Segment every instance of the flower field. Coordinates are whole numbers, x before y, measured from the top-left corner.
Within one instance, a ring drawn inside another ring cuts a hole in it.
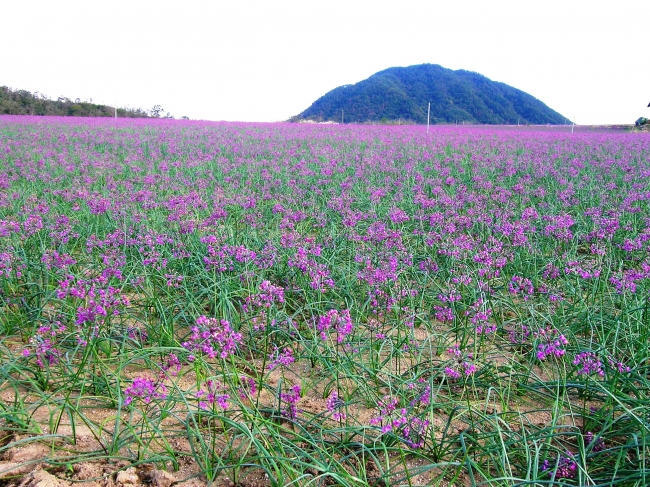
[[[253,124],[0,116],[0,485],[21,485],[37,466],[62,485],[83,481],[103,487],[137,485],[327,486],[461,485],[520,486],[650,486],[650,138],[644,134],[579,132],[548,128],[478,127],[395,127]]]

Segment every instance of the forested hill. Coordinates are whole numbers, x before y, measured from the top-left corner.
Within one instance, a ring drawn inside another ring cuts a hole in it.
[[[304,111],[289,121],[307,120],[340,122],[343,114],[344,123],[385,122],[394,122],[401,120],[405,122],[426,123],[428,102],[431,102],[431,123],[530,124],[566,124],[569,120],[529,94],[500,82],[493,81],[478,73],[462,70],[450,70],[437,65],[424,64],[407,67],[394,67],[381,71],[358,83],[339,87],[322,96]]]
[[[112,107],[85,101],[73,100],[63,97],[53,100],[44,95],[23,90],[13,90],[5,86],[0,86],[0,114],[21,115],[79,116],[84,117],[113,117],[116,110]],[[147,118],[151,117],[160,118],[173,118],[169,113],[165,114],[163,109],[158,104],[148,111],[141,109],[117,108],[118,117],[125,118]]]

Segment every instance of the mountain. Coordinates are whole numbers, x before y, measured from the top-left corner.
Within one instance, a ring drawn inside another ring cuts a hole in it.
[[[318,99],[307,109],[289,120],[341,121],[342,110],[345,123],[390,122],[400,120],[426,124],[428,103],[431,102],[431,123],[528,124],[566,124],[569,120],[529,94],[500,82],[495,82],[480,74],[464,70],[450,70],[434,64],[423,64],[406,67],[394,67],[381,71],[358,83],[338,87]]]
[[[13,90],[5,86],[0,86],[0,114],[15,115],[40,115],[94,117],[113,117],[115,113],[115,108],[108,106],[85,101],[77,99],[73,101],[64,97],[60,97],[56,100],[51,100],[46,96],[37,92],[33,93],[25,90]],[[141,109],[123,108],[117,108],[117,115],[121,118],[171,118],[170,113],[164,114],[164,110],[157,104],[151,110],[147,111]]]

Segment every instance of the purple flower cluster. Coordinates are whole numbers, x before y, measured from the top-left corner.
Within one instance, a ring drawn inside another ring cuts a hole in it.
[[[575,477],[577,473],[578,466],[573,455],[567,451],[566,455],[560,456],[555,469],[554,477],[557,479],[571,479]],[[542,465],[541,470],[545,472],[549,472],[552,470],[548,460],[545,460]]]
[[[511,280],[508,285],[508,289],[511,294],[517,295],[523,297],[523,299],[527,301],[530,298],[534,291],[534,288],[531,281],[529,279],[518,276],[513,276]]]
[[[568,341],[563,334],[559,332],[556,328],[548,327],[534,333],[535,340],[537,343],[537,349],[536,356],[538,360],[543,361],[550,356],[558,357],[559,358],[565,355],[566,351],[565,347],[568,345]]]
[[[196,321],[196,326],[191,328],[192,334],[189,340],[182,343],[183,347],[190,351],[198,352],[211,359],[218,357],[224,359],[234,354],[238,346],[242,341],[242,334],[232,329],[230,322],[207,317],[202,315]],[[195,357],[191,354],[190,360]]]
[[[166,397],[167,390],[163,383],[157,383],[145,377],[137,377],[133,379],[131,386],[130,386],[124,390],[124,399],[123,404],[126,406],[131,404],[136,399],[140,400],[146,404],[152,403],[150,401],[167,398]]]
[[[207,380],[200,389],[196,392],[195,396],[198,401],[198,405],[200,409],[204,409],[206,410],[216,404],[223,410],[228,409],[229,405],[228,401],[230,397],[225,391],[225,386],[218,381],[211,380]]]
[[[161,365],[161,381],[171,376],[173,377],[177,376],[181,369],[182,365],[180,360],[178,356],[174,353],[170,353],[165,360]]]
[[[307,274],[311,280],[309,286],[314,290],[324,293],[331,289],[335,288],[335,283],[331,276],[330,271],[326,265],[317,261],[316,258],[321,256],[322,250],[320,246],[314,245],[308,241],[309,246],[298,246],[295,253],[287,262],[289,266],[295,268],[304,274]]]
[[[544,234],[548,237],[552,237],[562,241],[569,241],[573,238],[573,234],[570,229],[575,225],[575,221],[573,217],[566,213],[560,213],[562,214],[547,216],[543,218],[549,222],[544,229]]]
[[[76,260],[67,254],[60,254],[55,250],[51,249],[46,251],[42,258],[42,261],[45,265],[46,269],[50,270],[53,269],[57,269],[65,272],[69,270],[70,267],[76,264]],[[1,263],[0,265],[0,276],[1,274]],[[0,257],[0,263],[1,261],[1,255]]]
[[[22,277],[22,270],[24,269],[24,265],[17,268],[13,254],[8,252],[0,252],[0,277],[4,277],[7,279],[11,278],[15,269],[16,271],[16,277],[18,278]]]
[[[273,285],[270,281],[266,280],[259,285],[259,292],[253,293],[246,297],[242,308],[244,312],[249,314],[255,331],[260,331],[266,329],[268,318],[268,310],[273,306],[279,306],[285,302],[284,293],[284,288]],[[273,318],[270,325],[275,325],[276,321]]]
[[[637,290],[637,285],[645,279],[650,278],[650,262],[642,262],[639,269],[630,269],[620,272],[618,272],[610,278],[610,282],[614,287],[618,294],[622,294],[628,292],[634,294]]]
[[[59,284],[57,295],[58,299],[64,299],[68,296],[85,301],[83,305],[77,308],[77,313],[76,324],[81,327],[87,325],[97,325],[104,321],[107,317],[119,315],[121,307],[130,305],[130,299],[121,293],[120,289],[110,286],[104,287],[100,284],[105,283],[106,279],[101,276],[94,280],[88,281],[80,279],[76,279],[72,276],[66,276]]]
[[[459,379],[464,376],[469,377],[473,375],[476,372],[477,368],[473,361],[473,354],[461,351],[457,343],[455,346],[448,349],[447,353],[452,357],[452,361],[451,365],[445,367],[444,371],[445,375],[451,379]]]
[[[241,399],[245,399],[250,398],[256,394],[257,390],[257,385],[256,381],[252,378],[247,376],[240,376],[240,386],[238,389],[238,394]]]
[[[370,424],[381,426],[381,432],[384,434],[392,432],[401,438],[410,448],[417,449],[423,446],[429,422],[418,417],[410,414],[406,408],[399,408],[399,399],[386,396],[377,402],[378,414],[370,419]]]
[[[340,311],[333,309],[327,312],[324,316],[320,316],[317,321],[316,328],[319,333],[322,340],[327,340],[329,333],[334,332],[338,343],[343,343],[348,336],[352,334],[354,330],[354,326],[351,319],[349,310],[344,310]]]
[[[497,324],[489,321],[492,314],[492,310],[488,308],[483,299],[478,299],[469,309],[465,311],[465,315],[469,317],[471,322],[475,327],[477,334],[485,334],[487,335],[495,332],[497,328]]]
[[[63,337],[66,331],[66,326],[61,324],[59,320],[52,323],[39,327],[35,335],[30,340],[30,344],[32,348],[36,363],[40,368],[44,368],[58,364],[61,356],[61,353],[57,347],[56,342]],[[31,357],[32,352],[29,348],[25,348],[21,354],[25,357]]]
[[[249,295],[245,300],[244,311],[248,312],[254,309],[267,309],[274,305],[278,305],[285,302],[284,293],[284,288],[273,285],[270,281],[266,280],[259,285],[259,292]]]
[[[565,273],[569,275],[576,275],[583,279],[595,279],[599,277],[601,273],[601,270],[598,262],[594,259],[590,260],[586,259],[584,260],[568,261],[565,268]]]
[[[301,386],[297,384],[292,386],[289,392],[281,392],[279,399],[282,407],[281,412],[282,415],[290,419],[296,419],[299,411],[298,412],[297,404],[301,397]]]
[[[179,288],[182,283],[184,279],[184,276],[174,273],[170,273],[172,274],[165,274],[164,277],[165,277],[167,281],[166,283],[167,287],[178,288]]]
[[[577,373],[580,375],[587,375],[596,374],[601,377],[605,376],[602,363],[594,352],[586,351],[576,355],[572,363],[578,367]]]
[[[585,436],[585,441],[587,446],[590,447],[593,452],[598,452],[603,451],[606,447],[604,440],[602,437],[594,435],[594,432],[588,431]]]
[[[409,383],[407,386],[408,389],[415,392],[415,397],[410,401],[409,406],[413,408],[417,406],[428,406],[431,402],[432,398],[432,394],[431,387],[422,377],[415,383]]]
[[[287,366],[295,362],[295,357],[293,356],[293,352],[291,348],[287,347],[281,350],[276,347],[273,352],[273,353],[269,355],[269,362],[267,366],[268,370],[272,370],[281,365]]]
[[[631,371],[630,367],[624,363],[616,360],[610,356],[606,358],[610,367],[610,368],[618,372],[619,373],[627,373]]]
[[[213,240],[203,237],[202,242],[208,243],[208,254],[204,259],[206,266],[211,269],[214,269],[220,272],[233,272],[238,268],[250,263],[254,264],[258,255],[253,251],[241,245],[228,245],[224,244],[220,246],[214,245],[219,240]]]
[[[328,411],[332,414],[332,418],[337,421],[343,421],[347,418],[345,411],[341,410],[345,404],[339,397],[337,390],[333,390],[328,397],[326,404]]]
[[[522,345],[528,342],[531,335],[531,332],[528,326],[521,324],[520,323],[517,327],[510,329],[508,334],[510,343],[514,345]]]

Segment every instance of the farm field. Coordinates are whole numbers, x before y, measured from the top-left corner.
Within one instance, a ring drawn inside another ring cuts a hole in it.
[[[0,120],[0,485],[25,487],[174,485],[183,486],[465,486],[650,486],[650,137],[644,134],[541,128],[436,126],[387,127],[290,124],[253,124],[2,116]]]

